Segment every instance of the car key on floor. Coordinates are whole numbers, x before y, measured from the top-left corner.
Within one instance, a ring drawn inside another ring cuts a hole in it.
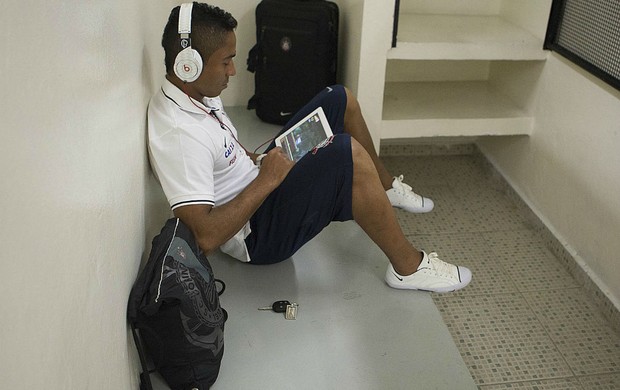
[[[258,310],[270,310],[277,313],[285,313],[287,309],[287,306],[289,306],[292,304],[287,300],[280,300],[275,302],[270,306],[258,308]]]

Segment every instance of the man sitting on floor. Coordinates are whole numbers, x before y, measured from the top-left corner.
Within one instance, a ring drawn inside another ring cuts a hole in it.
[[[392,204],[414,212],[426,212],[432,210],[433,202],[416,194],[399,178],[392,178],[378,158],[357,100],[347,88],[337,85],[324,89],[291,119],[283,131],[321,105],[335,134],[332,140],[294,164],[280,148],[271,145],[262,156],[246,151],[237,139],[237,131],[223,109],[220,95],[236,72],[233,60],[236,54],[236,21],[229,13],[208,4],[194,3],[173,8],[161,40],[165,51],[166,79],[148,106],[148,134],[151,163],[175,215],[190,228],[201,248],[207,254],[219,248],[233,257],[252,264],[268,264],[286,260],[332,221],[355,220],[389,258],[386,281],[393,288],[447,292],[465,287],[472,280],[469,269],[444,262],[434,253],[420,252],[408,242],[398,223]],[[191,26],[191,47],[187,34]]]

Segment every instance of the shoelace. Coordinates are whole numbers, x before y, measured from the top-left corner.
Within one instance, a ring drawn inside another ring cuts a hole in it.
[[[412,190],[412,187],[403,182],[404,178],[404,175],[400,175],[399,177],[396,177],[397,181],[396,180],[396,185],[394,186],[397,191],[402,192],[405,196],[409,197],[413,197],[416,201],[423,203],[423,198]]]
[[[431,269],[435,271],[439,275],[445,276],[454,277],[454,265],[447,263],[440,259],[439,258],[437,252],[432,252],[427,254],[429,262]]]
[[[400,190],[408,191],[412,191],[412,187],[403,182],[404,178],[404,175],[399,175],[401,176],[397,177],[396,176],[397,182],[396,188]]]

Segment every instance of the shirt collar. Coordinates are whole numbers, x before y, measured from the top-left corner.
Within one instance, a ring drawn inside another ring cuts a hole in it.
[[[220,97],[211,98],[205,97],[202,102],[191,98],[180,89],[168,80],[166,78],[162,86],[162,91],[166,97],[172,101],[183,110],[188,112],[205,115],[214,112],[214,114],[222,109],[222,105]],[[200,109],[201,106],[204,110]]]

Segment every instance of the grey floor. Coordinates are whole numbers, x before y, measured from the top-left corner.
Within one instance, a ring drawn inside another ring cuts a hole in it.
[[[399,148],[382,150],[382,157],[390,172],[403,175],[416,190],[433,198],[437,207],[431,214],[419,215],[396,212],[406,235],[416,247],[438,252],[443,259],[470,267],[474,273],[473,283],[461,292],[443,295],[389,289],[382,280],[388,260],[353,222],[333,224],[284,264],[260,267],[242,264],[223,255],[210,257],[216,276],[226,281],[227,289],[220,301],[230,314],[225,333],[226,351],[216,389],[620,389],[620,334],[589,299],[582,284],[575,280],[549,248],[546,240],[506,193],[501,183],[469,145],[445,154],[413,155]],[[279,128],[259,122],[252,113],[237,107],[226,109],[240,130],[240,141],[252,150]],[[280,298],[300,303],[297,320],[286,320],[282,315],[256,310]],[[167,388],[156,378],[156,389]]]

